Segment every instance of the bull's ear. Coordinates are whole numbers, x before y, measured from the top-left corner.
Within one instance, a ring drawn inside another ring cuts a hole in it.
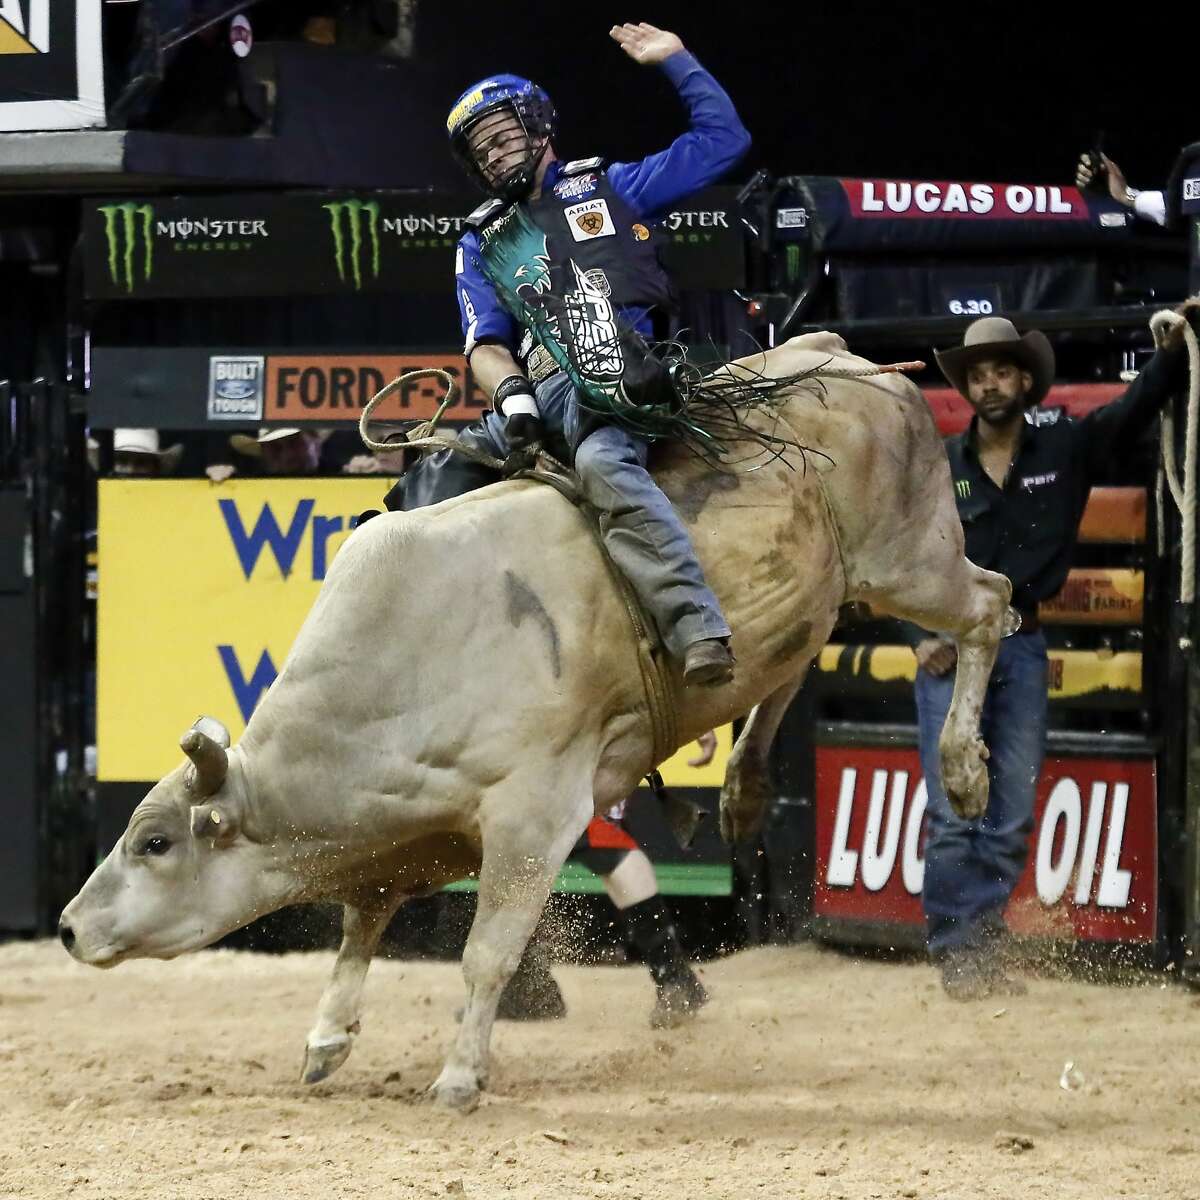
[[[237,837],[240,831],[238,822],[227,806],[213,804],[193,805],[190,810],[191,831],[194,837],[210,839],[216,847],[222,848],[232,843]]]

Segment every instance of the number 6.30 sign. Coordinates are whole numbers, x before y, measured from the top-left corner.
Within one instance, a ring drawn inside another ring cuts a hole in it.
[[[955,316],[973,317],[994,315],[1003,311],[1003,307],[999,293],[999,288],[994,284],[950,283],[943,284],[939,290],[943,311]]]

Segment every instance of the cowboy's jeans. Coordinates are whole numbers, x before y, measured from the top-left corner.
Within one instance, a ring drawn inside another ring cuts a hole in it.
[[[982,819],[967,822],[953,814],[941,785],[938,743],[954,687],[955,671],[939,677],[919,669],[915,687],[918,712],[920,757],[928,795],[923,901],[929,953],[936,959],[952,951],[973,946],[1003,919],[1001,915],[1027,860],[1036,786],[1044,757],[1047,703],[1047,656],[1044,636],[1038,632],[1003,638],[986,694],[980,732],[991,752],[987,765],[990,788],[988,807]]]
[[[601,513],[601,527],[607,550],[650,614],[670,655],[681,660],[688,646],[703,639],[728,637],[731,633],[714,595],[707,585],[681,519],[645,467],[649,444],[614,425],[601,426],[580,439],[581,415],[574,386],[561,371],[535,388],[541,419],[549,431],[561,432],[572,454],[586,500]],[[440,451],[414,466],[388,498],[388,508],[408,510],[439,502],[495,481],[495,473],[451,451]],[[503,432],[504,419],[491,411],[459,436],[459,440],[503,460],[510,451]]]

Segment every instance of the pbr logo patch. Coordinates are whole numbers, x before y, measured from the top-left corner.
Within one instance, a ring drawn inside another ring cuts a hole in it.
[[[585,241],[604,236],[614,236],[616,231],[605,199],[599,199],[570,206],[563,210],[574,241]]]
[[[258,421],[262,419],[265,370],[263,356],[211,356],[210,361],[210,375],[208,399],[208,420]]]
[[[590,195],[597,189],[598,177],[595,173],[590,173],[579,176],[566,178],[555,185],[553,189],[555,195],[563,199],[581,199]]]

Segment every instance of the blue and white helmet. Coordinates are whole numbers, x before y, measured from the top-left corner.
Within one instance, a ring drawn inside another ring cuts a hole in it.
[[[447,119],[447,130],[453,152],[468,174],[488,192],[509,201],[521,200],[530,190],[541,158],[557,130],[557,115],[549,95],[532,80],[510,74],[499,74],[484,79],[466,90],[454,104]],[[525,135],[526,149],[523,159],[494,180],[485,174],[473,150],[470,134],[483,132],[479,128],[487,118],[502,113],[516,118]]]

